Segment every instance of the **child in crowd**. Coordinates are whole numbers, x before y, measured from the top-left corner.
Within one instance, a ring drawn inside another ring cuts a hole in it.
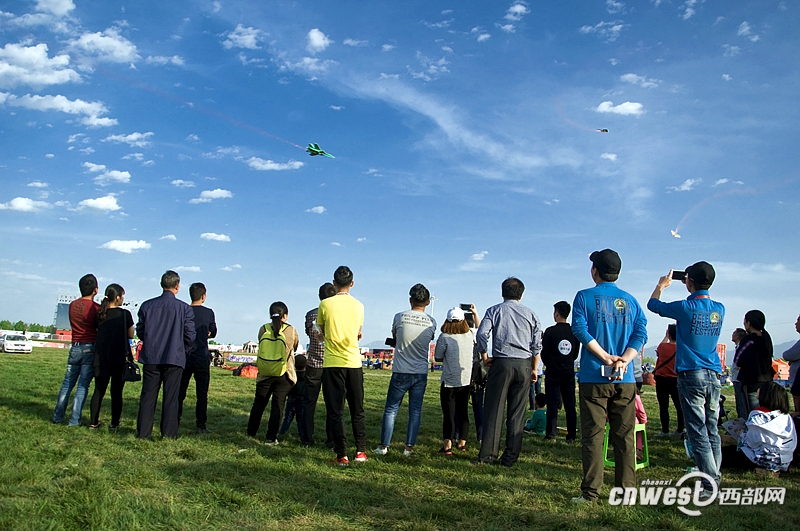
[[[306,370],[306,358],[304,354],[295,355],[295,367],[297,378],[297,382],[287,397],[284,418],[279,434],[282,435],[288,431],[294,419],[296,419],[300,439],[303,440],[305,432],[303,418],[304,420],[304,399],[306,392],[306,380],[305,376]]]
[[[647,415],[638,390],[635,396],[636,424],[647,424]],[[637,459],[640,460],[644,457],[642,453],[644,443],[643,442],[643,434],[640,432],[636,432],[636,447]]]
[[[535,406],[536,408],[533,413],[531,418],[526,424],[524,431],[525,433],[536,434],[544,434],[546,427],[546,397],[544,393],[540,393],[535,396]]]

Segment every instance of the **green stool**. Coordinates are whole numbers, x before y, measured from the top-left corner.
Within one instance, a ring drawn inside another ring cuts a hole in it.
[[[636,424],[635,427],[634,439],[637,433],[641,432],[643,436],[643,458],[640,463],[637,457],[637,460],[635,468],[637,470],[649,466],[649,459],[648,446],[646,432],[646,424]],[[605,434],[603,448],[604,466],[615,466],[615,463],[613,459],[608,457],[608,448],[610,428],[609,424],[606,422],[605,430]]]

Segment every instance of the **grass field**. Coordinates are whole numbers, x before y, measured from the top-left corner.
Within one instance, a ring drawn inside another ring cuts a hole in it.
[[[438,373],[431,376],[423,410],[423,421],[414,457],[406,458],[401,453],[408,413],[405,403],[397,419],[393,446],[384,458],[370,453],[370,461],[343,468],[327,464],[334,454],[323,446],[309,449],[300,446],[294,425],[276,448],[262,445],[266,415],[257,441],[244,436],[255,380],[233,377],[229,371],[212,368],[208,425],[214,433],[201,436],[194,434],[194,393],[190,390],[178,440],[137,441],[134,431],[141,383],[126,384],[122,426],[118,433],[50,423],[56,395],[63,379],[67,354],[66,350],[35,348],[33,354],[0,354],[0,529],[39,530],[76,529],[126,530],[151,529],[385,529],[418,530],[449,529],[510,529],[787,530],[800,528],[800,473],[783,474],[779,479],[755,477],[752,473],[724,471],[723,487],[787,487],[784,505],[734,506],[709,505],[698,518],[685,516],[675,506],[613,507],[605,503],[576,507],[568,500],[579,493],[581,474],[579,446],[543,442],[539,436],[526,436],[520,461],[512,468],[469,465],[478,452],[471,432],[466,454],[444,459],[436,454],[441,444],[441,413],[438,396]],[[648,430],[651,466],[637,472],[637,480],[678,480],[689,463],[679,441],[652,437],[660,430],[654,387],[644,387],[643,399],[651,421]],[[378,444],[381,418],[390,371],[365,370],[367,429],[370,450]],[[100,419],[106,427],[109,421],[110,397],[106,397]],[[324,433],[323,406],[317,410],[317,433]],[[606,467],[605,496],[613,484],[613,469]]]

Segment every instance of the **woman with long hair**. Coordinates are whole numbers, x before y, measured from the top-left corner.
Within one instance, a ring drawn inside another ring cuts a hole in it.
[[[465,312],[456,306],[448,311],[446,320],[441,327],[441,333],[437,340],[434,355],[436,362],[443,362],[440,391],[440,398],[443,415],[443,445],[439,453],[446,456],[453,455],[453,440],[458,432],[457,450],[464,451],[469,427],[468,406],[470,395],[470,384],[475,334],[465,319]],[[455,425],[458,418],[458,426]]]
[[[294,353],[299,343],[297,332],[294,327],[286,323],[288,316],[288,307],[282,302],[278,301],[271,304],[269,309],[271,322],[264,325],[259,329],[258,371],[255,396],[248,421],[247,436],[256,437],[264,410],[272,397],[271,411],[266,436],[266,444],[272,446],[279,444],[277,438],[283,415],[287,396],[297,381],[294,362]]]
[[[747,414],[759,407],[757,393],[762,384],[771,381],[775,373],[772,367],[773,347],[771,337],[765,329],[765,315],[760,310],[751,310],[745,314],[744,327],[747,334],[740,343],[735,355],[734,363],[739,369],[737,377],[742,387],[742,392],[746,399]]]
[[[100,427],[99,417],[102,401],[110,382],[111,386],[111,421],[108,431],[114,431],[119,428],[120,420],[123,404],[123,391],[124,383],[122,376],[125,363],[131,356],[130,340],[134,337],[133,319],[131,313],[122,307],[125,290],[118,284],[111,284],[106,288],[104,298],[97,313],[98,323],[94,365],[95,375],[95,385],[90,408],[91,413],[89,428],[95,429]]]

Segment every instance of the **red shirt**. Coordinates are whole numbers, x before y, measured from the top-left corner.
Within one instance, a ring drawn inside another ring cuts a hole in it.
[[[97,335],[97,310],[99,306],[96,302],[86,299],[81,298],[71,302],[69,306],[69,316],[72,333],[72,343],[95,343]]]
[[[678,378],[675,372],[675,364],[676,344],[672,343],[660,343],[656,349],[657,355],[656,370],[653,375]],[[672,358],[669,362],[661,366],[665,361]]]

